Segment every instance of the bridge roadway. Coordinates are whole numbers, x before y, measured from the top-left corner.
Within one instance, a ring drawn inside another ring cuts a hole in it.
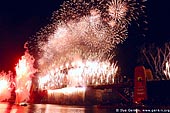
[[[129,83],[117,83],[115,84],[111,84],[97,85],[88,85],[87,88],[98,89],[116,89],[129,87],[133,87],[133,85]]]
[[[91,86],[87,86],[87,88],[98,89],[112,89],[112,92],[114,92],[120,96],[121,98],[127,102],[131,102],[131,98],[130,100],[131,97],[127,97],[126,94],[119,90],[126,88],[128,88],[129,90],[128,92],[130,93],[130,89],[132,88],[133,88],[133,84],[131,83],[118,83],[116,84],[111,84],[103,85],[99,85],[93,86],[95,85]]]

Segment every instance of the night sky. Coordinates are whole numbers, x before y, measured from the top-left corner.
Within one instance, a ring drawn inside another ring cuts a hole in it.
[[[8,70],[13,70],[18,61],[19,58],[23,55],[25,51],[23,47],[25,42],[38,31],[49,22],[52,12],[58,9],[61,4],[62,4],[63,0],[4,0],[4,2],[1,1],[0,6],[0,71],[3,70],[7,71]],[[122,44],[118,45],[118,60],[122,69],[122,74],[133,74],[134,68],[137,64],[137,58],[139,54],[139,50],[141,46],[145,43],[150,43],[154,42],[160,44],[160,45],[170,40],[170,9],[169,5],[168,0],[148,0],[146,4],[147,9],[146,11],[148,18],[147,17],[148,24],[141,27],[135,27],[137,26],[132,24],[129,28],[129,36],[127,40]],[[145,32],[142,28],[146,27],[149,29]],[[145,33],[145,36],[141,35]]]

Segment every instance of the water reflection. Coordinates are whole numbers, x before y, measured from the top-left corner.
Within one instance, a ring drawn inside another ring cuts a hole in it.
[[[98,108],[95,106],[87,106],[89,107],[81,106],[72,106],[60,105],[44,104],[31,104],[27,106],[19,106],[14,104],[4,103],[0,103],[0,112],[3,113],[114,113],[115,111],[115,109],[111,108],[110,109]]]

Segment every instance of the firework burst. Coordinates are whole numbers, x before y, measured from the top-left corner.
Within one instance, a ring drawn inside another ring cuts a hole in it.
[[[113,50],[116,46],[118,44],[124,41],[127,37],[127,30],[128,26],[132,20],[137,20],[139,16],[143,11],[143,0],[139,1],[135,0],[90,0],[92,1],[86,0],[71,0],[64,2],[60,9],[54,12],[52,18],[52,23],[48,25],[43,29],[39,32],[38,32],[36,37],[39,37],[36,39],[37,45],[39,58],[38,59],[38,66],[40,71],[42,75],[49,75],[46,73],[53,69],[59,68],[67,64],[70,64],[78,59],[80,59],[87,62],[90,61],[94,62],[98,61],[103,62],[108,62],[112,59],[115,54]]]
[[[91,61],[86,61],[78,60],[71,63],[72,64],[67,63],[67,64],[58,68],[53,67],[53,69],[49,70],[51,71],[47,70],[45,76],[39,76],[39,84],[41,89],[49,89],[51,88],[56,89],[68,86],[69,87],[81,86],[83,87],[87,86],[96,85],[113,84],[114,82],[114,76],[116,75],[118,68],[117,64],[115,63],[112,64],[112,66],[109,62]]]

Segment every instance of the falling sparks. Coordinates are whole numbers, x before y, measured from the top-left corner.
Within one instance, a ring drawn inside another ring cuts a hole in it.
[[[77,88],[77,89],[75,87],[63,88],[62,89],[55,90],[55,93],[61,93],[61,94],[64,94],[67,95],[67,94],[71,94],[75,92],[84,92],[86,88],[85,87]],[[49,94],[54,93],[54,91],[53,90],[48,90],[48,92]],[[78,89],[78,90],[77,90]]]
[[[58,89],[52,90],[47,90],[48,98],[48,99],[50,102],[59,103],[66,104],[70,103],[68,101],[70,100],[74,101],[72,102],[76,102],[76,101],[82,104],[84,102],[86,87],[67,87],[65,88]],[[67,101],[65,101],[63,100],[66,100],[67,98]]]

